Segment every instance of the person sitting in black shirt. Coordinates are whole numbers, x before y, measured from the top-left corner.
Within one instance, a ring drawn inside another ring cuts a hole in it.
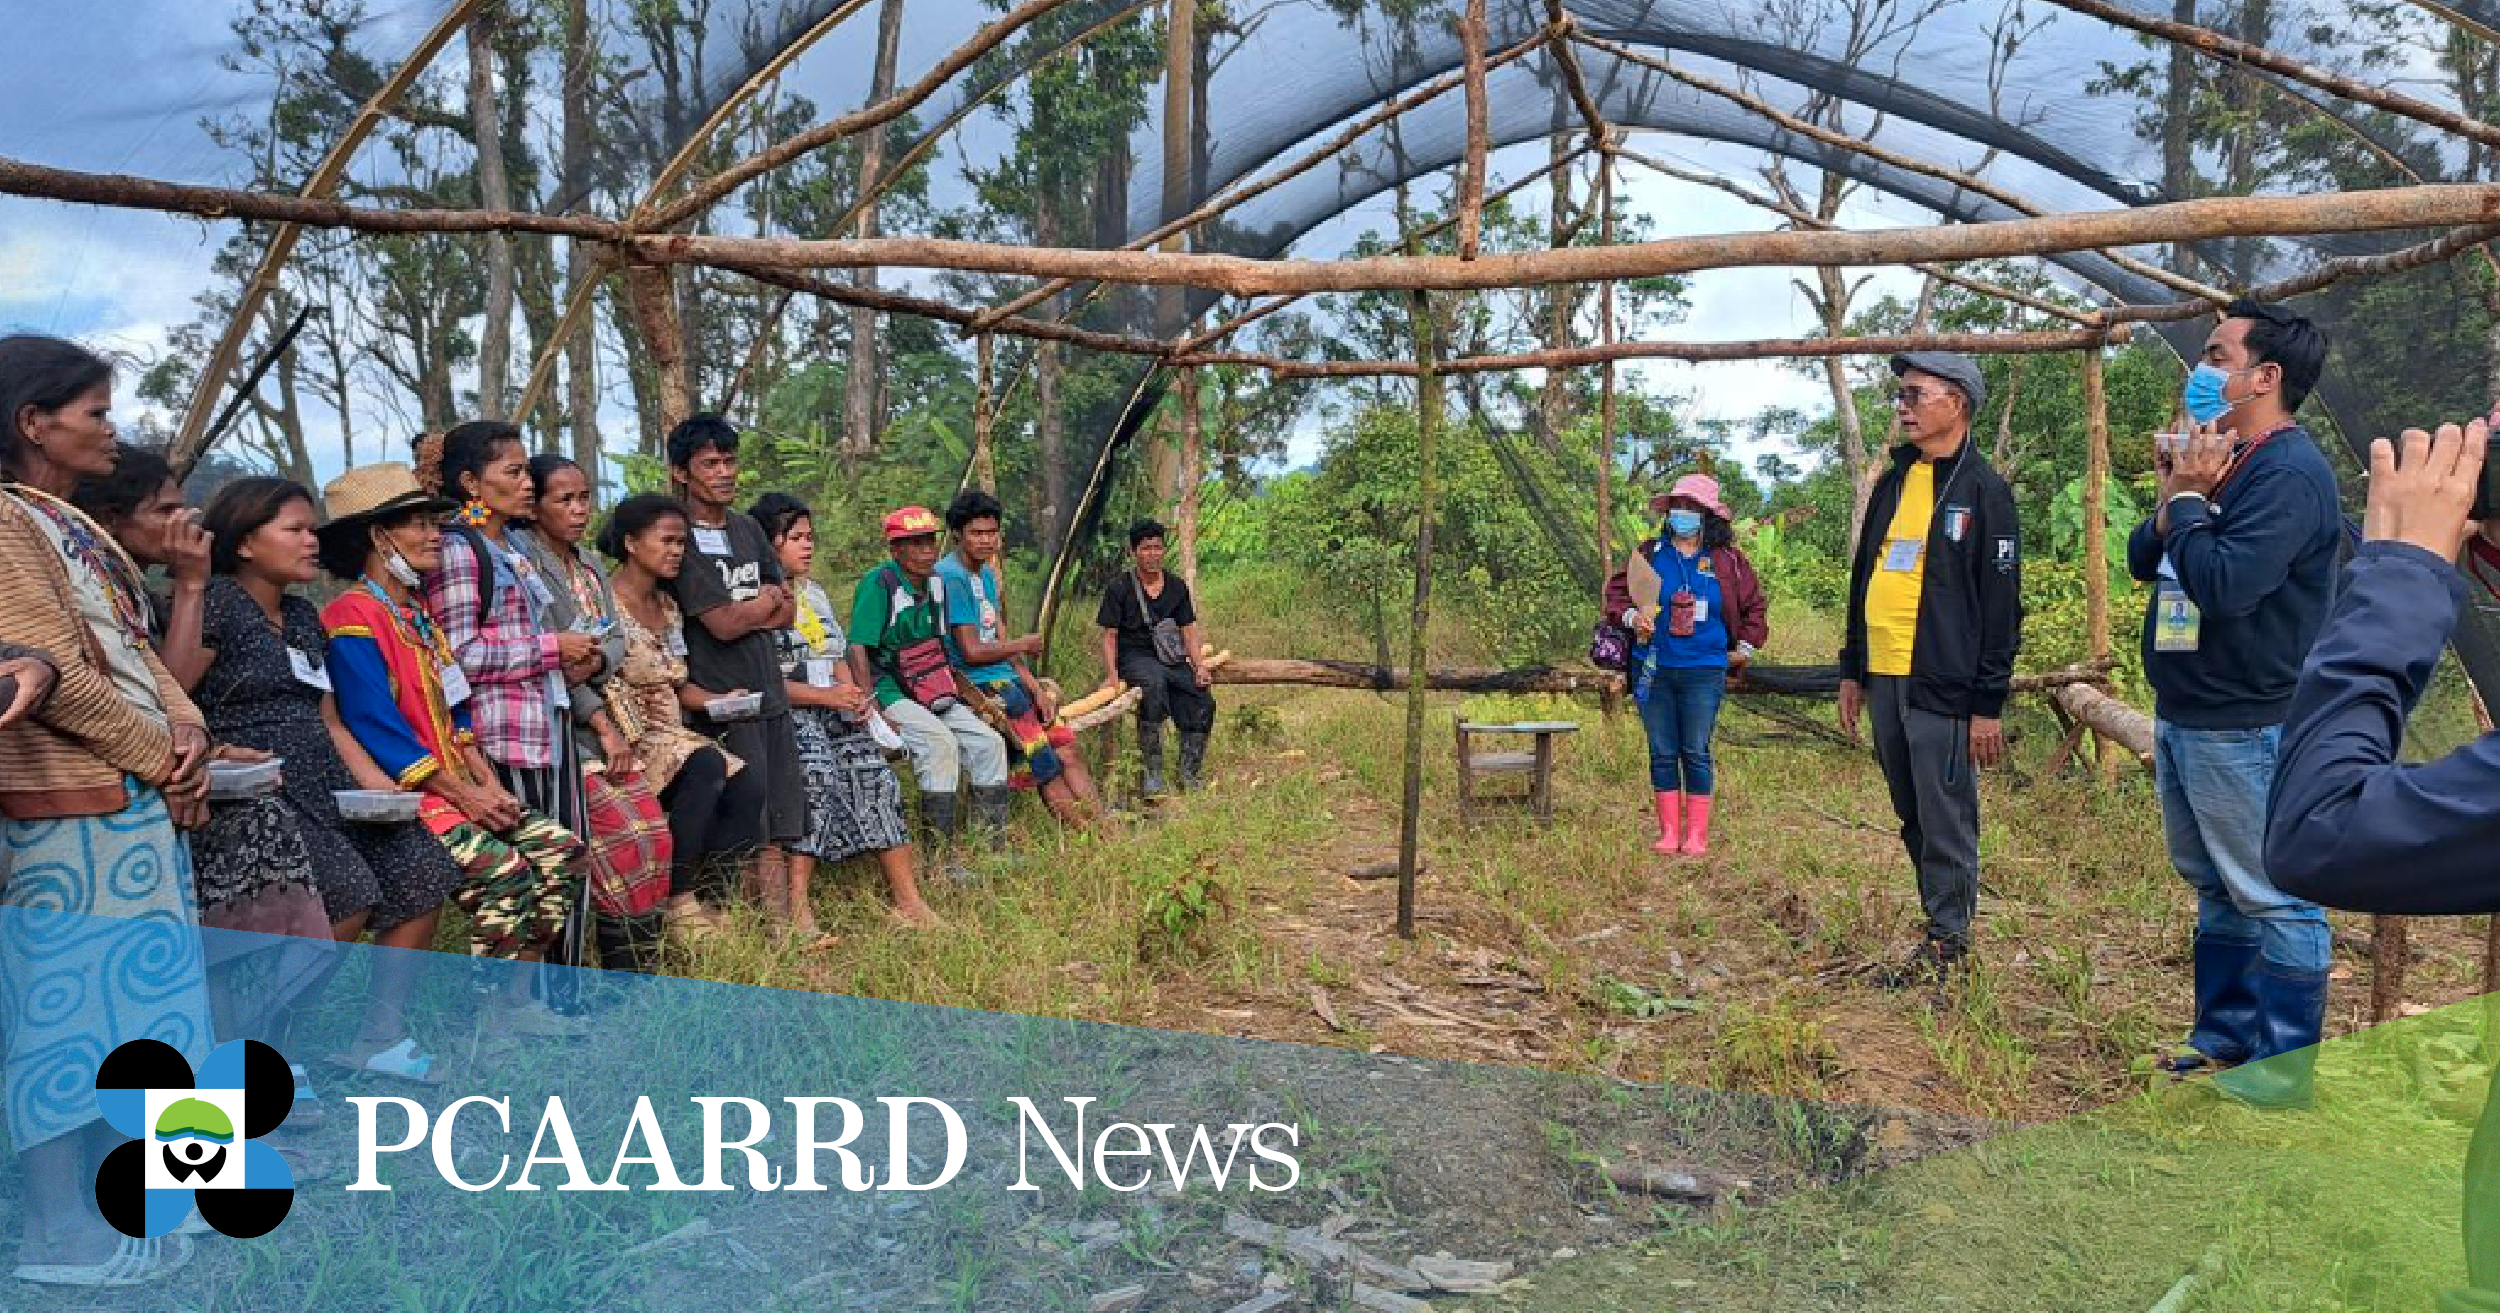
[[[1176,721],[1179,732],[1179,778],[1183,791],[1197,787],[1216,710],[1209,687],[1213,679],[1201,656],[1204,645],[1190,590],[1183,580],[1164,571],[1166,527],[1151,519],[1140,519],[1128,533],[1135,570],[1108,590],[1097,613],[1106,679],[1140,688],[1140,744],[1145,794],[1164,794],[1163,723]]]

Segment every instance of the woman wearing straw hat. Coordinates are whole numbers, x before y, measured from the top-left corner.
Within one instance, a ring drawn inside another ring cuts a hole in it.
[[[1767,602],[1754,569],[1734,544],[1731,522],[1716,479],[1694,473],[1678,479],[1669,492],[1652,500],[1651,509],[1666,516],[1660,535],[1639,544],[1632,560],[1606,585],[1606,608],[1635,634],[1627,671],[1648,739],[1659,836],[1651,851],[1700,855],[1707,853],[1715,789],[1711,744],[1730,669],[1740,669],[1767,640]]]
[[[421,589],[426,572],[440,567],[448,502],[424,491],[406,464],[383,463],[352,470],[324,488],[332,519],[318,532],[323,567],[351,585],[323,611],[333,692],[343,726],[396,789],[421,793],[420,820],[451,853],[467,877],[453,900],[469,914],[471,949],[478,956],[540,961],[565,928],[581,845],[573,834],[513,796],[479,746],[471,720],[472,689],[443,631],[425,605]],[[512,978],[512,1005],[498,1019],[510,1034],[562,1037],[584,1032],[578,1020],[557,1015],[530,997],[526,973]]]

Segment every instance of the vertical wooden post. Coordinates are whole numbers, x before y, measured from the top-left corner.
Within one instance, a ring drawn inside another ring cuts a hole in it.
[[[994,452],[995,396],[994,391],[994,342],[991,334],[983,333],[976,338],[976,393],[973,420],[972,483],[984,492],[996,496]]]
[[[1457,252],[1460,259],[1472,261],[1479,256],[1489,148],[1489,108],[1486,83],[1487,0],[1468,0],[1460,26],[1464,53],[1464,83],[1466,103],[1467,147],[1459,184],[1457,227]]]
[[[1410,630],[1402,803],[1399,846],[1397,933],[1403,938],[1413,939],[1422,785],[1422,760],[1427,678],[1427,634],[1430,612],[1430,574],[1437,485],[1435,463],[1442,400],[1437,376],[1438,344],[1429,293],[1409,292],[1409,306],[1418,359],[1418,515]]]
[[[663,435],[687,418],[693,410],[687,373],[686,349],[670,267],[638,264],[626,268],[628,299],[657,380],[661,411],[659,429]]]
[[[1610,359],[1601,364],[1599,420],[1596,447],[1596,547],[1601,581],[1611,575],[1611,478],[1617,428],[1617,365]],[[1613,204],[1614,158],[1608,142],[1598,143],[1598,196],[1601,245],[1612,245],[1615,237]],[[1600,284],[1600,343],[1612,347],[1618,339],[1615,280],[1609,279]],[[1611,719],[1621,711],[1621,695],[1611,684],[1600,696],[1602,714]]]
[[[2083,483],[2083,546],[2089,656],[2095,663],[2109,657],[2111,646],[2108,582],[2106,488],[2109,470],[2109,437],[2104,355],[2098,347],[2082,352],[2082,378],[2087,436],[2086,467]],[[2111,750],[2096,736],[2094,742],[2094,758],[2104,785],[2114,782],[2124,755]]]
[[[1199,561],[1199,522],[1203,477],[1203,460],[1200,403],[1200,372],[1195,366],[1180,370],[1176,390],[1181,413],[1181,439],[1178,475],[1179,493],[1175,530],[1179,546],[1179,568],[1183,579],[1195,590]]]
[[[1197,0],[1168,0],[1162,128],[1161,219],[1169,223],[1194,209],[1191,145],[1194,96]],[[1178,407],[1178,457],[1171,474],[1179,569],[1184,580],[1195,584],[1197,556],[1197,377],[1195,369],[1179,370],[1170,400]],[[1161,290],[1158,303],[1158,329],[1167,341],[1177,340],[1189,329],[1188,288],[1169,286]],[[1159,249],[1180,254],[1190,243],[1186,228],[1166,237]],[[1170,440],[1170,410],[1157,427]],[[1151,463],[1159,480],[1166,466],[1160,459]]]
[[[2371,1005],[2372,1024],[2381,1024],[2397,1019],[2401,1014],[2409,955],[2409,933],[2407,918],[2393,915],[2379,915],[2372,918],[2372,957],[2373,967]]]
[[[2083,388],[2087,427],[2087,446],[2083,493],[2084,566],[2086,575],[2087,619],[2091,660],[2098,663],[2111,654],[2111,622],[2108,580],[2106,487],[2110,466],[2108,414],[2103,351],[2096,347],[2083,352]]]

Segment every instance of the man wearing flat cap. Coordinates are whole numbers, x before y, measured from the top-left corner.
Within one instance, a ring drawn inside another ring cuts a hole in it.
[[[1978,451],[1969,431],[1986,395],[1982,373],[1968,357],[1944,352],[1918,352],[1892,357],[1895,411],[1903,438],[1874,488],[1855,548],[1841,664],[1840,719],[1852,737],[1864,711],[1917,880],[1926,919],[1924,942],[1906,963],[1885,975],[1893,987],[1942,979],[1967,961],[1979,885],[1977,771],[1997,764],[2004,750],[2000,719],[2008,693],[2021,625],[2019,534],[2012,490]]]

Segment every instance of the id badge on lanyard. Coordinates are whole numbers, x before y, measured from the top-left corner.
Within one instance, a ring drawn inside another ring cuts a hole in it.
[[[446,707],[455,707],[467,701],[472,695],[471,686],[463,668],[455,660],[438,665],[440,681]]]
[[[2178,581],[2175,571],[2165,555],[2160,568],[2155,600],[2153,646],[2156,653],[2193,653],[2199,649],[2201,628],[2201,612]]]
[[[717,556],[727,556],[731,554],[730,538],[726,529],[721,527],[698,527],[693,531],[697,548],[706,555]]]
[[[1913,538],[1888,539],[1881,565],[1884,571],[1898,573],[1911,573],[1918,571],[1925,544],[1922,540]]]

